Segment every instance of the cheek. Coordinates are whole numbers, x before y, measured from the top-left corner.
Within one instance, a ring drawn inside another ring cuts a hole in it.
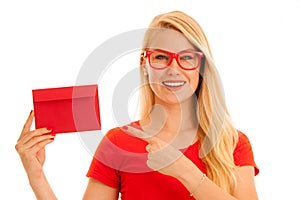
[[[160,84],[161,82],[161,81],[163,74],[163,70],[159,71],[161,70],[148,70],[148,75],[149,83],[152,84],[150,83]]]
[[[191,86],[195,92],[196,88],[197,89],[199,82],[199,75],[195,77],[194,77],[191,82]]]
[[[195,72],[188,75],[190,81],[189,82],[191,88],[194,92],[197,88],[199,83],[199,77],[200,75],[198,71],[195,71]]]
[[[157,95],[162,92],[161,89],[161,81],[163,74],[161,71],[153,70],[148,70],[148,78],[150,86],[153,92]]]

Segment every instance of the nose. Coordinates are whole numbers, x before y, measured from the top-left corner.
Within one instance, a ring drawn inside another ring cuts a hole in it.
[[[169,75],[177,75],[181,73],[179,73],[181,69],[175,57],[173,57],[171,62],[167,69],[169,71],[167,71]]]

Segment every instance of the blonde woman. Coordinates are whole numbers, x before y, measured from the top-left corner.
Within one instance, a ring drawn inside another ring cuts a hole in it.
[[[234,128],[226,107],[221,84],[212,56],[206,36],[197,22],[185,13],[178,11],[173,11],[156,16],[151,23],[145,35],[140,60],[141,83],[140,92],[140,105],[141,119],[131,123],[126,126],[113,128],[108,132],[99,145],[87,174],[89,181],[83,200],[100,199],[112,200],[120,198],[125,200],[146,199],[152,200],[199,199],[203,200],[224,199],[258,199],[254,182],[254,176],[258,174],[258,169],[255,163],[251,146],[247,136]],[[31,186],[38,199],[56,199],[55,195],[47,181],[42,168],[44,161],[44,147],[53,141],[54,136],[48,135],[51,131],[47,129],[29,130],[35,114],[31,113],[16,146],[30,181]]]

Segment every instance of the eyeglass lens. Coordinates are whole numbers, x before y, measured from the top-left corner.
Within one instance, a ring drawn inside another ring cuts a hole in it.
[[[176,60],[181,67],[185,69],[193,69],[198,67],[200,62],[200,57],[198,53],[196,52],[188,51],[186,52],[181,52],[177,54],[178,56]],[[149,60],[152,67],[157,68],[164,68],[170,65],[173,59],[172,53],[163,52],[159,51],[153,51],[150,56],[150,58]]]

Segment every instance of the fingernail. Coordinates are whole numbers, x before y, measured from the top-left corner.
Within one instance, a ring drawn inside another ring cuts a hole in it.
[[[53,136],[56,136],[56,134],[54,133],[50,134]]]
[[[124,130],[128,130],[128,127],[127,126],[123,126],[122,129]]]
[[[52,128],[47,128],[48,131],[52,132]]]
[[[32,114],[33,110],[31,110],[29,116]]]
[[[50,140],[54,141],[54,138],[50,138]]]

